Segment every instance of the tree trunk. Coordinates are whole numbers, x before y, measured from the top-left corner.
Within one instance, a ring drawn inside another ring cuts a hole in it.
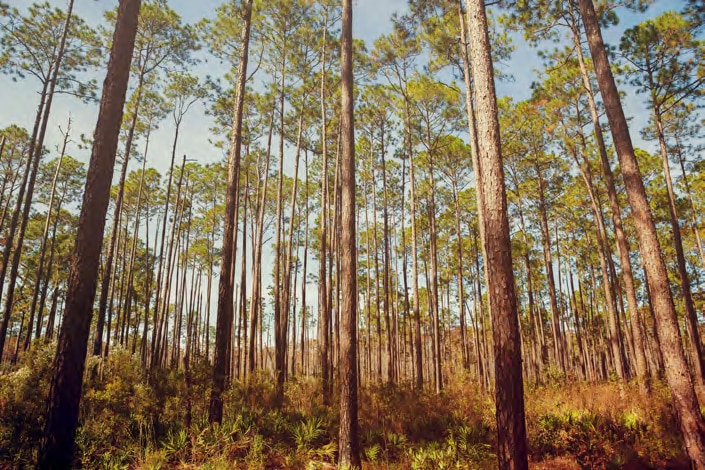
[[[166,238],[168,216],[171,197],[173,175],[176,153],[176,147],[178,139],[178,125],[173,139],[171,157],[166,195],[164,205],[164,211],[162,215],[162,228],[158,261],[153,318],[153,326],[150,353],[150,368],[154,368],[155,358],[158,353],[158,346],[160,345],[159,328],[159,316],[162,285],[164,276],[163,270],[164,266],[164,253]],[[168,299],[164,298],[164,303],[167,303]],[[176,210],[174,217],[176,221]],[[168,271],[166,277],[168,278]]]
[[[221,269],[219,281],[217,323],[215,353],[213,371],[213,382],[209,408],[209,423],[222,423],[223,405],[222,395],[225,385],[227,358],[227,346],[232,327],[233,315],[233,244],[235,233],[237,214],[235,204],[239,188],[238,182],[242,137],[242,127],[249,44],[251,24],[252,6],[253,0],[245,0],[244,22],[241,37],[241,48],[239,56],[237,79],[237,87],[233,114],[234,120],[230,143],[230,150],[228,170],[228,181]]]
[[[637,379],[640,383],[649,378],[647,374],[644,341],[644,334],[638,318],[638,306],[631,262],[629,255],[630,250],[627,238],[623,228],[621,210],[619,203],[613,174],[607,152],[591,82],[583,56],[581,41],[578,24],[571,27],[573,33],[573,37],[576,48],[578,60],[591,114],[595,138],[597,143],[609,200],[622,277],[624,284],[628,308],[631,319],[631,327],[635,345],[635,370]]]
[[[582,165],[573,149],[571,154],[580,171],[587,188],[593,214],[593,218],[598,246],[600,264],[601,268],[603,288],[608,308],[608,328],[611,351],[614,359],[615,369],[618,377],[623,380],[627,379],[626,362],[621,334],[616,301],[616,292],[608,270],[607,258],[611,256],[609,244],[604,227],[604,221],[602,211],[598,206],[596,194],[587,158],[583,152],[582,157],[583,161]]]
[[[598,80],[619,160],[630,204],[633,213],[641,252],[647,274],[665,366],[667,381],[671,390],[686,449],[694,468],[700,469],[705,468],[705,443],[703,439],[705,424],[699,409],[691,378],[686,363],[677,322],[677,318],[665,265],[643,182],[632,144],[627,123],[602,37],[597,17],[591,0],[579,0],[580,9]]]
[[[286,378],[287,364],[286,365],[287,354],[289,315],[290,310],[291,284],[291,274],[293,262],[293,254],[294,232],[296,209],[296,200],[298,188],[298,175],[301,150],[303,127],[303,110],[306,106],[307,97],[305,94],[302,100],[302,109],[299,115],[297,138],[297,143],[295,153],[295,165],[293,179],[293,185],[290,203],[290,212],[289,225],[286,244],[287,248],[286,257],[284,261],[284,276],[282,282],[282,293],[281,300],[282,316],[281,329],[279,333],[279,337],[281,342],[280,347],[276,349],[280,355],[277,370],[277,385],[276,389],[279,404],[283,399],[284,382]]]
[[[559,322],[560,313],[557,300],[551,252],[551,242],[547,216],[547,210],[545,196],[545,183],[542,176],[542,171],[537,161],[534,164],[538,181],[539,211],[543,246],[544,262],[549,295],[552,322],[551,323],[553,339],[554,360],[564,374],[566,371],[566,366],[564,358],[563,344]]]
[[[469,369],[469,358],[467,349],[466,330],[465,304],[463,259],[462,240],[462,233],[460,227],[460,209],[458,193],[457,181],[454,180],[452,185],[455,213],[455,227],[457,239],[457,243],[458,281],[457,279],[458,289],[459,321],[460,329],[461,354],[462,365],[465,370]],[[533,303],[532,294],[530,294],[531,303]]]
[[[435,351],[434,372],[436,379],[436,393],[440,393],[443,388],[442,357],[442,342],[440,314],[440,304],[438,282],[438,268],[437,237],[435,217],[435,184],[433,158],[433,152],[428,151],[429,175],[430,194],[429,209],[429,219],[430,259],[431,265],[430,280],[433,330]],[[430,132],[427,127],[427,132],[430,142]]]
[[[174,247],[175,240],[180,241],[176,236],[180,228],[186,201],[184,197],[182,200],[182,188],[184,177],[184,170],[187,156],[183,155],[181,169],[177,185],[174,217],[171,228],[167,251],[165,275],[163,279],[163,291],[161,309],[161,314],[156,310],[155,326],[154,327],[157,333],[156,342],[153,346],[153,350],[151,367],[161,367],[164,363],[164,358],[167,348],[168,337],[167,333],[168,327],[168,312],[173,270],[176,265],[176,257],[179,249]],[[160,292],[161,287],[158,283],[156,292]]]
[[[697,314],[694,305],[687,269],[676,205],[672,179],[669,164],[668,155],[660,109],[654,105],[654,120],[656,125],[661,157],[668,196],[668,205],[678,268],[678,276],[683,296],[683,300],[685,307],[685,317],[693,364],[693,370],[696,384],[699,389],[705,388],[705,362],[703,356],[703,350],[699,332]]]
[[[73,0],[70,0],[60,42],[59,47],[49,83],[44,83],[28,153],[27,164],[13,214],[10,229],[5,246],[0,274],[0,297],[1,297],[8,265],[9,253],[13,252],[12,264],[10,268],[10,277],[8,283],[8,290],[5,296],[5,305],[0,330],[0,362],[2,362],[2,354],[8,326],[12,311],[14,292],[18,275],[21,254],[23,250],[24,237],[29,217],[38,167],[42,157],[44,140],[58,76],[65,51],[65,47],[73,9]],[[17,242],[13,245],[19,212],[24,197],[24,204]],[[41,128],[38,127],[41,119]]]
[[[101,284],[95,339],[93,349],[93,355],[98,356],[104,354],[102,350],[103,334],[104,323],[108,300],[108,292],[110,291],[111,279],[113,275],[113,263],[118,235],[118,229],[120,222],[122,211],[122,204],[124,193],[124,187],[129,159],[131,152],[135,129],[138,119],[139,108],[142,96],[144,77],[144,72],[140,71],[139,80],[136,91],[137,95],[136,102],[126,142],[119,182],[118,181],[117,192],[114,209],[112,227]]]
[[[342,264],[341,269],[342,285],[341,324],[339,364],[340,376],[340,401],[339,468],[361,469],[358,429],[357,358],[357,251],[355,208],[355,168],[352,49],[352,0],[343,0],[343,10],[341,44],[341,132],[342,142],[341,165],[341,240]]]
[[[697,214],[693,200],[690,185],[688,180],[688,176],[685,169],[684,160],[682,153],[682,149],[679,142],[679,138],[675,138],[678,159],[680,168],[682,173],[682,180],[684,184],[690,208],[690,217],[698,252],[700,257],[701,267],[705,269],[705,253],[699,233],[698,223],[696,218]]]
[[[93,149],[89,165],[83,203],[79,220],[66,301],[66,306],[51,382],[47,413],[42,441],[39,450],[37,467],[44,469],[70,468],[73,464],[74,436],[78,421],[79,405],[96,282],[111,181],[136,32],[141,0],[120,0],[116,25],[94,139]]]
[[[261,316],[261,276],[262,252],[264,229],[264,217],[267,194],[271,153],[271,148],[274,120],[274,109],[272,109],[269,126],[264,177],[262,184],[262,191],[258,201],[257,230],[256,240],[254,245],[250,306],[250,327],[248,353],[248,370],[251,374],[255,369],[257,346],[256,348],[257,331],[257,327],[260,322]]]
[[[278,181],[276,203],[275,246],[275,257],[273,270],[274,284],[274,313],[273,326],[274,332],[275,380],[275,390],[276,400],[279,404],[283,398],[284,364],[286,353],[285,335],[287,311],[283,312],[286,307],[282,305],[282,274],[283,252],[282,242],[283,206],[284,151],[285,107],[285,86],[287,57],[285,51],[282,57],[279,96],[279,150]]]
[[[483,0],[466,0],[471,58],[477,103],[479,155],[480,166],[476,185],[484,200],[484,219],[485,233],[493,235],[485,239],[490,308],[493,317],[498,442],[499,469],[528,469],[520,341],[518,319],[518,310],[512,266],[511,247],[502,161],[500,136],[491,52],[485,7]]]
[[[322,384],[323,405],[330,404],[332,392],[332,379],[329,373],[330,352],[329,333],[331,318],[331,313],[329,306],[327,265],[328,259],[328,229],[327,225],[329,203],[328,202],[329,191],[328,186],[327,115],[325,98],[326,90],[326,52],[327,38],[328,8],[326,5],[325,16],[325,23],[322,46],[320,100],[321,104],[321,131],[322,153],[321,188],[321,221],[319,267],[319,332],[318,337]]]
[[[305,154],[305,180],[306,184],[305,189],[305,237],[303,257],[303,267],[301,293],[301,342],[301,372],[304,376],[307,373],[305,365],[306,344],[307,316],[306,290],[307,284],[307,270],[309,239],[309,172],[308,151]]]
[[[416,388],[420,391],[423,387],[423,354],[422,349],[421,326],[418,274],[418,252],[417,241],[415,179],[413,148],[413,143],[411,135],[412,130],[409,99],[405,97],[405,103],[404,108],[406,127],[406,141],[409,162],[410,208],[411,240],[412,252],[413,307],[415,324],[415,330],[414,332],[416,345],[415,354],[416,378]]]

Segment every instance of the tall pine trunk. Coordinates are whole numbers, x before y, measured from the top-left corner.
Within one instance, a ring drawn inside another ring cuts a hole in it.
[[[518,318],[518,309],[512,265],[511,247],[502,161],[500,136],[491,52],[485,7],[483,0],[466,0],[470,45],[470,53],[477,104],[477,130],[480,165],[476,180],[477,189],[484,199],[484,218],[485,233],[493,235],[485,238],[488,293],[493,324],[496,388],[496,396],[499,469],[528,469],[520,340]]]
[[[95,339],[93,349],[93,356],[107,355],[107,350],[103,352],[103,331],[108,301],[108,294],[110,290],[111,282],[113,275],[113,264],[118,236],[118,232],[122,211],[122,205],[127,169],[131,152],[135,130],[138,120],[139,108],[143,90],[144,72],[140,71],[139,79],[136,92],[137,96],[135,107],[128,132],[117,191],[113,216],[112,227],[101,284]]]
[[[686,449],[694,468],[700,469],[705,468],[705,423],[699,409],[693,385],[684,355],[676,313],[665,264],[649,204],[617,88],[612,72],[592,0],[578,0],[591,53],[620,164],[630,205],[634,218],[638,239],[652,298],[658,333],[665,366],[666,378],[672,394]]]
[[[66,300],[66,306],[51,379],[50,392],[43,436],[39,451],[37,467],[44,469],[57,469],[70,468],[73,463],[75,431],[77,427],[83,376],[104,228],[116,151],[136,33],[141,0],[121,0],[118,9],[117,19],[96,128],[81,212],[79,220]]]
[[[341,468],[361,468],[358,428],[357,329],[357,250],[355,208],[356,201],[355,194],[356,185],[355,176],[355,150],[352,53],[353,55],[352,32],[352,0],[343,0],[343,10],[341,44],[341,149],[341,250],[342,254],[341,279],[342,299],[340,307],[340,347],[339,360],[340,380],[340,403],[339,464]]]
[[[209,407],[209,423],[218,423],[222,422],[223,408],[222,396],[225,386],[228,344],[233,320],[233,249],[237,217],[236,198],[239,187],[238,183],[242,138],[242,127],[248,56],[253,0],[247,0],[244,6],[244,21],[241,36],[241,47],[239,58],[237,77],[237,87],[233,113],[234,119],[230,142],[225,218],[221,270],[219,281],[216,335],[216,341],[214,354],[213,381]]]

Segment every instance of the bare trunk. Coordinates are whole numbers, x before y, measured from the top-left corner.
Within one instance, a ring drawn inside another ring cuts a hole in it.
[[[219,282],[217,323],[215,353],[213,371],[213,381],[209,409],[209,423],[221,423],[223,414],[223,403],[222,396],[225,386],[227,359],[227,347],[232,326],[233,316],[233,243],[235,235],[237,213],[235,203],[239,187],[238,183],[242,137],[242,127],[250,32],[253,0],[247,0],[244,6],[244,21],[241,37],[241,45],[237,77],[237,87],[233,112],[234,120],[230,143],[230,150],[228,170],[228,182],[221,268]]]
[[[574,41],[576,45],[578,59],[591,113],[595,138],[597,142],[610,205],[618,254],[620,259],[621,272],[626,294],[628,308],[631,319],[631,328],[635,346],[635,370],[638,382],[642,382],[647,376],[644,340],[644,333],[638,318],[638,306],[631,262],[629,255],[630,250],[627,238],[623,228],[621,210],[619,203],[613,174],[608,156],[597,109],[594,94],[583,56],[578,25],[572,27]]]
[[[54,209],[54,202],[58,177],[60,172],[68,141],[71,124],[71,119],[69,118],[68,123],[55,173],[53,178],[46,218],[42,235],[40,250],[40,254],[32,297],[27,333],[24,341],[23,350],[28,350],[31,340],[35,314],[40,291],[41,281],[44,275],[44,264],[50,226],[51,214]],[[39,336],[41,326],[41,318],[38,318],[38,328],[35,337]],[[60,217],[58,211],[56,217]]]
[[[332,392],[332,383],[329,371],[330,354],[329,333],[331,318],[329,306],[327,265],[328,259],[328,230],[327,226],[328,212],[328,166],[327,143],[327,115],[325,99],[326,87],[326,57],[328,10],[326,6],[324,31],[322,45],[321,85],[320,90],[321,112],[322,169],[321,174],[321,218],[319,268],[319,350],[322,384],[323,401],[326,406],[330,403]]]
[[[500,136],[490,43],[484,3],[480,0],[466,0],[470,41],[471,62],[475,81],[478,120],[477,129],[480,166],[476,183],[478,192],[484,198],[484,205],[481,209],[484,213],[483,223],[486,233],[493,235],[484,239],[488,278],[490,309],[493,320],[493,328],[496,384],[496,396],[499,469],[528,469],[520,340],[518,318],[518,310],[512,266],[511,247],[502,161]]]
[[[341,166],[341,217],[342,287],[340,351],[339,359],[340,381],[340,405],[339,464],[341,468],[361,468],[361,464],[358,431],[357,356],[357,250],[355,208],[355,166],[352,53],[352,0],[344,0],[341,41],[341,61],[342,65],[341,80],[341,129],[342,143]]]
[[[658,332],[665,363],[666,377],[672,394],[686,449],[695,469],[705,468],[705,443],[703,439],[705,424],[699,409],[691,378],[686,363],[677,322],[677,318],[665,265],[643,182],[634,152],[628,127],[603,41],[597,17],[591,0],[579,0],[580,9],[598,80],[617,151],[630,205],[632,209],[640,247],[654,307]]]
[[[694,305],[687,269],[673,187],[668,158],[668,154],[660,111],[659,108],[654,108],[654,118],[656,125],[661,157],[668,196],[670,221],[672,229],[678,269],[678,274],[685,307],[685,317],[693,364],[693,369],[696,385],[700,388],[705,387],[705,362],[703,358],[703,352],[698,325],[697,315]]]
[[[118,138],[138,20],[141,0],[121,0],[118,10],[116,26],[94,139],[93,149],[89,165],[84,199],[78,226],[64,314],[51,383],[43,437],[38,454],[37,468],[69,468],[73,465],[74,436],[78,421],[79,405],[96,284],[99,260]]]

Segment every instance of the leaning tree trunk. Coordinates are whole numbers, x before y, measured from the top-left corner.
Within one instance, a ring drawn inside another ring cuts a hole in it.
[[[639,243],[647,275],[665,367],[666,378],[672,394],[686,449],[694,468],[705,469],[705,423],[699,409],[696,396],[685,358],[676,313],[665,264],[649,204],[615,81],[612,72],[592,0],[579,0],[580,9],[599,84],[618,156],[636,228]]]
[[[610,278],[607,259],[611,256],[609,244],[604,226],[604,219],[601,209],[598,205],[596,192],[594,187],[592,174],[589,167],[589,163],[584,153],[582,155],[583,163],[580,162],[575,150],[571,150],[571,154],[580,172],[587,189],[593,214],[593,222],[595,227],[603,285],[605,297],[608,307],[608,317],[607,322],[611,352],[614,360],[615,370],[619,378],[623,380],[627,379],[626,361],[617,310],[616,293],[613,282]]]
[[[534,163],[538,181],[539,193],[539,208],[544,259],[549,296],[552,323],[551,323],[554,342],[554,359],[564,374],[566,371],[565,356],[563,348],[563,344],[559,322],[560,312],[557,301],[557,295],[555,285],[551,252],[551,243],[547,215],[547,206],[545,198],[545,184],[542,175],[542,171],[537,162]]]
[[[259,323],[261,300],[261,275],[263,236],[264,234],[264,219],[268,185],[271,154],[271,148],[274,119],[274,112],[272,112],[270,118],[264,176],[262,184],[262,192],[260,197],[259,195],[256,234],[254,248],[251,286],[250,309],[250,329],[248,351],[248,362],[247,371],[250,373],[254,372],[256,361],[256,349],[257,327]]]
[[[385,141],[385,124],[382,120],[380,132],[380,147],[382,171],[383,199],[383,233],[384,265],[383,272],[384,310],[389,325],[390,296],[390,252],[389,229],[388,198]],[[390,357],[388,361],[389,369],[388,373],[390,382],[395,382],[397,378],[396,369],[396,364],[393,359],[396,354],[396,334],[393,339],[392,334],[396,330],[393,326],[387,334],[387,339],[390,344],[389,349]],[[397,322],[393,322],[394,326]]]
[[[641,383],[648,385],[645,381],[648,377],[646,362],[643,330],[639,319],[638,306],[631,262],[629,256],[630,248],[623,228],[621,210],[619,203],[613,174],[607,152],[591,82],[587,70],[583,55],[578,25],[571,27],[576,48],[578,60],[591,114],[595,138],[597,143],[609,200],[618,254],[620,259],[621,272],[626,294],[628,307],[631,318],[631,328],[635,346],[635,369],[637,380]]]
[[[654,107],[654,118],[656,125],[661,157],[668,196],[668,205],[678,268],[678,276],[683,296],[688,337],[690,345],[695,379],[696,383],[699,388],[705,387],[705,362],[703,356],[703,351],[698,326],[697,314],[695,309],[688,275],[679,222],[672,179],[669,164],[668,155],[660,109]]]
[[[465,314],[464,275],[463,262],[462,235],[460,225],[460,210],[457,181],[453,180],[452,186],[455,214],[455,227],[457,239],[457,252],[458,272],[457,276],[459,313],[459,318],[461,350],[462,365],[465,370],[469,369],[469,358],[467,348]],[[529,295],[531,299],[531,289]]]
[[[331,312],[329,308],[327,264],[328,256],[328,196],[329,191],[328,186],[327,114],[325,101],[326,87],[326,57],[328,10],[326,5],[325,21],[322,46],[320,100],[321,104],[321,131],[322,153],[321,188],[321,217],[320,240],[319,270],[319,353],[321,370],[323,402],[326,406],[331,402],[332,386],[329,364],[330,360],[330,337],[328,333],[331,321]]]
[[[143,90],[144,72],[140,71],[139,81],[136,92],[137,96],[134,110],[127,137],[119,182],[118,183],[111,231],[101,283],[101,288],[99,300],[98,315],[93,351],[93,356],[107,355],[107,348],[103,352],[103,332],[111,283],[111,279],[113,275],[113,264],[122,210],[122,204],[124,193],[124,189],[128,165],[132,147],[135,129],[138,121],[139,109]]]
[[[59,219],[58,215],[54,219],[51,234],[51,241],[49,247],[49,258],[43,280],[39,301],[37,316],[37,322],[35,334],[35,338],[39,338],[41,332],[44,309],[49,285],[53,271],[53,264],[55,256],[56,235]],[[60,199],[57,208],[57,214],[60,214],[60,213],[65,195],[65,192]]]
[[[171,156],[166,195],[164,205],[164,211],[162,215],[162,230],[161,234],[156,283],[155,290],[155,301],[153,315],[153,326],[150,353],[150,368],[154,367],[154,359],[157,354],[160,341],[158,336],[159,332],[158,326],[161,295],[161,290],[164,274],[164,253],[166,238],[166,231],[171,195],[173,175],[176,155],[176,151],[179,133],[179,122],[177,124],[172,145]],[[174,217],[176,220],[176,209]],[[168,299],[164,299],[165,304]]]
[[[84,368],[105,222],[110,195],[110,188],[136,33],[141,0],[121,0],[118,9],[117,20],[96,128],[81,212],[79,220],[66,300],[66,306],[51,381],[46,419],[43,436],[39,451],[37,467],[45,469],[61,469],[73,467],[74,437],[77,426]]]
[[[250,32],[253,0],[247,0],[245,4],[244,21],[241,35],[242,45],[240,50],[234,111],[234,121],[231,135],[227,193],[221,268],[219,281],[216,342],[214,354],[213,381],[209,407],[209,423],[222,422],[223,408],[222,394],[225,386],[227,359],[227,347],[232,326],[233,316],[233,252],[236,220],[237,216],[235,203],[239,187],[238,182],[242,137],[242,127]]]
[[[478,134],[476,118],[473,100],[473,90],[471,85],[472,79],[470,68],[470,59],[468,55],[468,47],[469,43],[466,37],[466,22],[459,1],[459,20],[461,27],[461,58],[463,62],[463,73],[466,96],[466,112],[468,119],[468,128],[470,139],[472,168],[475,175],[479,174],[480,168]],[[485,240],[484,207],[484,196],[481,192],[477,192],[476,196],[477,200],[477,214],[482,257],[483,261],[483,271],[486,286],[489,292],[489,288],[487,285],[488,273],[486,261],[487,257]],[[480,306],[482,307],[481,289],[479,285],[481,276],[478,269],[478,292],[480,296]],[[492,318],[491,305],[488,305],[490,318]],[[486,367],[485,372],[489,374],[490,368]]]
[[[281,300],[282,318],[279,335],[282,346],[276,351],[282,356],[278,356],[277,379],[276,388],[278,404],[283,398],[284,382],[286,378],[287,364],[287,352],[289,316],[292,289],[291,284],[291,273],[293,265],[293,256],[294,232],[296,209],[296,200],[298,188],[298,176],[302,141],[303,125],[303,110],[299,116],[298,130],[297,135],[297,143],[295,153],[295,165],[293,177],[293,185],[290,203],[290,209],[289,224],[286,244],[287,250],[286,257],[284,261],[284,270],[282,282]],[[305,94],[302,101],[302,111],[305,107],[307,97]],[[296,338],[294,333],[294,349]],[[296,284],[294,280],[294,289]]]
[[[701,267],[705,270],[705,250],[704,252],[702,241],[699,234],[699,226],[696,218],[698,213],[696,211],[688,178],[685,168],[684,159],[682,153],[682,149],[677,136],[675,139],[679,164],[682,174],[682,179],[689,204],[690,210],[690,217],[696,243],[700,259]]]
[[[443,388],[442,357],[440,309],[440,302],[438,288],[438,265],[437,242],[437,235],[435,217],[435,195],[434,197],[435,186],[433,156],[433,152],[428,152],[430,194],[429,201],[429,218],[430,260],[431,268],[430,270],[431,304],[433,308],[432,324],[434,343],[434,374],[436,378],[435,386],[436,393],[440,393]],[[427,136],[430,142],[430,132],[427,127]]]
[[[307,372],[305,365],[306,349],[305,345],[307,325],[306,326],[307,312],[306,294],[307,280],[307,271],[309,240],[309,175],[308,152],[305,152],[305,198],[304,202],[305,206],[305,237],[303,257],[303,266],[301,292],[301,368],[301,373],[306,376]]]
[[[490,309],[493,319],[494,354],[495,358],[496,396],[499,469],[528,469],[520,340],[518,318],[518,309],[512,265],[511,247],[502,161],[500,136],[491,52],[485,7],[483,0],[466,0],[471,58],[477,105],[477,130],[480,166],[476,183],[478,191],[484,198],[484,219],[485,233],[493,235],[485,238]]]
[[[274,312],[273,327],[274,331],[275,387],[276,401],[279,403],[283,397],[284,360],[286,356],[285,331],[286,319],[288,312],[282,312],[282,274],[283,250],[282,245],[283,219],[283,193],[284,163],[284,143],[285,137],[284,132],[285,124],[284,120],[286,73],[287,57],[285,53],[282,57],[279,96],[279,168],[276,204],[275,253],[274,268]]]
[[[423,357],[421,333],[421,325],[418,275],[418,256],[417,239],[415,178],[413,150],[413,144],[411,136],[412,131],[410,105],[408,97],[405,97],[404,111],[405,115],[406,133],[406,141],[409,163],[410,207],[410,214],[412,259],[413,303],[414,320],[415,356],[414,358],[416,371],[415,384],[417,389],[421,390],[423,387]]]

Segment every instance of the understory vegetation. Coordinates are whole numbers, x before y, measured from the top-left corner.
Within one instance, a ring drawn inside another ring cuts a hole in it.
[[[77,441],[79,461],[83,468],[99,469],[234,468],[332,468],[336,458],[338,429],[337,406],[323,406],[318,379],[293,377],[287,384],[283,405],[277,408],[273,381],[265,371],[244,382],[234,381],[226,394],[223,424],[210,427],[207,418],[211,367],[201,359],[193,362],[190,392],[186,389],[184,373],[178,370],[158,370],[150,378],[140,366],[139,359],[123,349],[115,349],[102,365],[97,358],[89,361]],[[667,388],[659,380],[652,383],[651,394],[642,394],[636,385],[617,382],[592,383],[567,380],[553,380],[551,385],[527,390],[526,410],[530,461],[535,468],[682,468],[682,446]],[[408,385],[378,385],[360,389],[360,423],[364,468],[434,469],[465,468],[487,468],[495,462],[496,434],[493,395],[463,375],[456,375],[441,394],[414,390]],[[54,345],[36,345],[11,371],[0,376],[0,468],[33,468],[43,423]],[[192,415],[190,428],[187,423],[189,409]]]

